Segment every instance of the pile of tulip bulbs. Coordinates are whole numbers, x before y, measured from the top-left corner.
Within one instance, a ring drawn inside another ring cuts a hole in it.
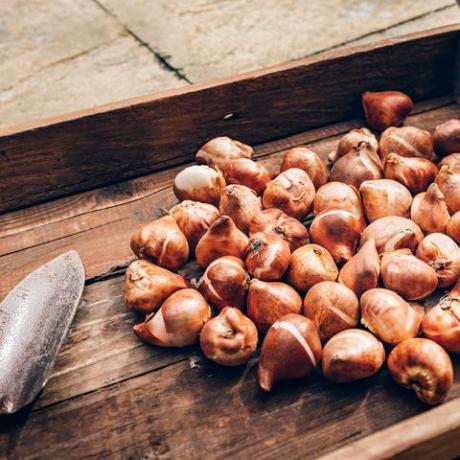
[[[399,384],[414,390],[420,399],[431,406],[443,402],[453,384],[454,374],[450,353],[460,352],[460,119],[447,120],[432,133],[413,126],[401,126],[413,107],[410,97],[398,91],[364,92],[362,101],[367,124],[379,137],[366,128],[354,129],[342,137],[326,166],[315,152],[303,146],[286,151],[278,175],[273,175],[259,162],[252,160],[253,148],[228,137],[218,137],[204,144],[195,155],[198,164],[184,168],[174,179],[174,193],[180,202],[159,218],[140,227],[131,239],[131,248],[139,259],[131,263],[126,273],[125,300],[128,307],[146,315],[145,321],[133,327],[140,340],[161,347],[184,347],[198,342],[205,357],[223,366],[244,366],[261,344],[257,378],[262,389],[269,392],[277,381],[304,377],[319,366],[324,377],[334,382],[348,382],[369,377],[379,371],[386,361],[391,376]],[[192,257],[205,272],[191,281],[176,272]],[[442,294],[436,306],[426,310],[420,302],[437,290]]]

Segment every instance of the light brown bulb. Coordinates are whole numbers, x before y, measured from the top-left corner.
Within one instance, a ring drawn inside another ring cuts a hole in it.
[[[333,336],[343,330],[356,327],[359,321],[359,304],[356,296],[351,289],[340,283],[329,281],[325,281],[317,284],[308,291],[303,303],[303,314],[312,320],[316,326],[322,343],[326,342]]]
[[[460,211],[459,211],[454,214],[451,217],[448,222],[447,227],[447,235],[453,239],[456,243],[460,243]]]
[[[396,293],[390,290],[381,288],[376,288],[368,291],[363,294],[360,299],[361,313],[361,320],[362,324],[381,340],[388,344],[394,345],[412,337],[416,337],[418,334],[422,317],[421,312],[407,302]]]
[[[205,356],[209,359],[221,365],[228,366],[238,366],[247,363],[256,350],[258,339],[258,333],[254,323],[236,308],[226,307],[217,316],[209,320],[202,329],[200,336],[200,346]]]
[[[391,216],[395,216],[409,217],[409,213],[411,208],[412,198],[411,194],[408,189],[401,184],[393,180],[387,179],[374,180],[364,181],[360,186],[359,190],[361,193],[363,206],[366,217],[370,223],[382,217]]]
[[[410,301],[422,299],[428,297],[436,289],[438,282],[438,278],[434,269],[424,262],[413,255],[410,249],[401,249],[393,252],[384,253],[381,262],[381,275],[384,286],[400,295],[405,299]]]
[[[341,269],[339,274],[338,281],[349,288],[359,297],[365,292],[378,286],[380,271],[380,260],[376,248],[374,239],[370,238],[363,245],[359,250]]]
[[[338,264],[348,261],[354,255],[360,239],[362,227],[361,223],[351,212],[334,208],[323,211],[315,217],[311,225],[310,230],[311,241],[327,249]]]
[[[287,242],[273,232],[260,232],[254,234],[250,237],[246,254],[245,261],[246,266],[249,273],[256,278],[266,281],[273,281],[281,279],[289,265],[291,252]]]
[[[309,374],[319,363],[321,359],[321,343],[313,322],[301,315],[295,314],[288,314],[272,325],[268,332],[262,345],[258,370],[259,385],[265,391],[270,391],[275,383],[282,380],[300,378]]]
[[[415,157],[404,157],[395,153],[391,153],[386,156],[384,167],[384,176],[388,179],[392,179],[401,183],[413,194],[424,192],[433,181],[438,173],[438,169],[434,163],[428,159]]]
[[[284,171],[291,168],[298,168],[304,170],[308,175],[315,187],[316,190],[328,181],[328,172],[324,164],[315,152],[306,147],[295,147],[287,151],[281,163],[280,172]]]
[[[195,254],[196,260],[201,267],[205,268],[214,260],[223,256],[233,256],[242,259],[246,250],[248,243],[248,239],[246,235],[238,229],[231,218],[227,216],[222,216],[214,222],[209,229],[203,236],[198,243],[195,250]]]
[[[322,281],[336,281],[338,274],[337,265],[328,250],[323,247],[316,244],[308,244],[295,250],[291,255],[287,276],[289,283],[296,288],[299,292],[304,293],[314,285]]]
[[[397,216],[388,216],[376,220],[363,230],[360,244],[361,248],[367,240],[371,238],[375,240],[376,247],[379,254],[404,248],[408,248],[414,251],[419,243],[423,238],[423,233],[417,224],[406,218]]]
[[[183,347],[195,343],[198,339],[203,326],[211,317],[211,309],[202,295],[195,289],[188,288],[177,291],[167,298],[156,313],[146,318],[145,322],[136,325],[132,328],[138,337],[145,342],[162,347]]]
[[[361,128],[357,129],[353,129],[342,137],[339,142],[336,151],[332,152],[329,156],[329,160],[333,163],[339,159],[352,151],[357,150],[359,145],[364,142],[368,145],[370,149],[377,153],[378,149],[378,142],[374,134],[366,128]]]
[[[392,126],[401,126],[413,108],[413,102],[409,96],[399,91],[390,91],[372,92],[368,91],[362,94],[362,104],[367,122],[371,128],[377,131],[383,131]]]
[[[222,189],[221,194],[219,208],[221,214],[229,216],[240,230],[244,233],[248,234],[249,225],[254,215],[262,210],[260,200],[252,189],[242,185],[229,185]]]
[[[227,184],[236,184],[245,186],[251,188],[257,195],[261,195],[265,189],[267,184],[270,180],[270,175],[266,168],[259,162],[256,162],[248,158],[242,158],[231,161],[225,170],[224,175]]]
[[[309,239],[308,230],[301,222],[294,218],[289,216],[282,211],[276,208],[270,208],[255,214],[249,226],[249,234],[251,237],[254,233],[272,231],[286,241],[292,251],[308,243]]]
[[[249,289],[247,301],[247,313],[260,332],[265,333],[270,327],[274,323],[287,314],[292,313],[301,313],[302,309],[302,300],[299,294],[290,286],[281,282],[264,282],[256,279],[252,279]]]
[[[130,243],[132,251],[140,258],[146,258],[165,268],[172,270],[176,270],[182,266],[188,259],[189,255],[189,246],[185,235],[182,233],[175,220],[172,216],[167,215],[152,222],[145,224],[136,231],[132,237]]]
[[[445,156],[456,152],[460,152],[460,119],[451,119],[437,126],[434,132],[433,136],[433,140],[434,148],[437,154],[441,156]]]
[[[298,219],[302,219],[310,212],[315,194],[315,189],[313,184],[305,171],[297,168],[291,168],[279,174],[271,181],[268,184],[262,198],[262,202],[265,209],[270,208],[278,208],[290,216]]]
[[[428,188],[426,192],[423,192],[415,196],[411,208],[411,218],[420,228],[426,234],[438,232],[446,234],[447,226],[450,216],[443,194],[435,183],[432,183]]]
[[[380,149],[380,154],[383,160],[389,153],[395,153],[404,157],[419,157],[434,161],[435,159],[435,155],[433,149],[433,140],[430,132],[422,129],[410,126],[406,126],[402,127],[391,127],[385,130],[382,134],[379,145]]]
[[[453,153],[445,157],[438,163],[438,167],[440,168],[445,165],[454,170],[460,168],[460,153]]]
[[[387,361],[388,368],[394,380],[399,384],[407,388],[414,390],[419,399],[429,405],[436,405],[441,403],[446,399],[447,395],[453,384],[454,378],[454,372],[452,362],[445,350],[436,343],[430,340],[422,338],[412,338],[401,343],[392,350]]]
[[[377,373],[381,368],[385,361],[385,351],[382,344],[378,339],[368,332],[360,329],[349,329],[339,333],[330,339],[324,347],[322,355],[322,366],[323,376],[327,379],[339,383],[350,382],[369,377]]]
[[[209,228],[212,223],[220,216],[219,210],[214,205],[187,200],[176,205],[169,210],[170,215],[175,219],[179,227],[187,239],[190,249],[194,250],[199,240]]]
[[[439,233],[432,233],[424,238],[417,247],[416,257],[425,262],[434,269],[438,277],[438,287],[443,288],[449,288],[456,282],[460,275],[460,250],[457,244],[449,236]]]
[[[453,214],[460,211],[460,169],[453,169],[446,165],[441,167],[435,181],[441,191],[444,195],[444,198],[450,213]]]
[[[227,306],[235,307],[241,310],[244,309],[246,302],[246,297],[250,281],[250,277],[246,271],[242,260],[231,256],[225,256],[214,260],[208,266],[199,281],[197,287],[205,296],[211,305],[220,310]]]
[[[219,168],[221,171],[225,171],[228,165],[234,160],[242,158],[246,158],[251,159],[253,152],[252,147],[243,143],[225,136],[212,139],[202,146],[197,152],[195,158],[198,163],[202,163]]]

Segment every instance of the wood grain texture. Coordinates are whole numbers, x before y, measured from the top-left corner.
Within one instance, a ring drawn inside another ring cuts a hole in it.
[[[159,94],[153,97],[135,99],[5,131],[0,132],[0,212],[156,171],[191,160],[197,148],[208,139],[224,133],[252,144],[282,137],[327,124],[354,117],[361,113],[360,95],[363,91],[393,88],[408,92],[416,101],[451,93],[459,25],[444,28],[344,51],[339,51],[238,77]],[[235,114],[229,119],[223,119],[229,113]]]

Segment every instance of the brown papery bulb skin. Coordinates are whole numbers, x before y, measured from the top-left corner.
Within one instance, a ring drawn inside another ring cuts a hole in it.
[[[259,386],[265,391],[270,391],[276,382],[283,380],[305,377],[319,364],[321,358],[321,343],[316,329],[312,321],[299,314],[287,314],[272,325],[268,332],[262,345],[258,369]]]
[[[446,165],[441,167],[435,181],[441,191],[444,195],[444,198],[450,213],[453,214],[460,211],[460,169],[453,169]]]
[[[175,219],[179,227],[187,239],[190,249],[194,250],[199,240],[209,228],[220,216],[219,210],[214,206],[208,203],[203,203],[187,200],[176,205],[169,210],[170,215]]]
[[[342,137],[339,142],[336,151],[332,152],[329,156],[329,160],[333,163],[339,159],[352,151],[357,150],[359,145],[364,142],[375,152],[377,152],[379,147],[378,142],[376,138],[372,132],[366,128],[361,128],[357,129],[353,129]]]
[[[226,186],[225,180],[221,172],[205,165],[193,165],[184,169],[175,176],[174,183],[174,193],[179,201],[190,200],[218,205],[219,202],[221,189]]]
[[[363,294],[360,299],[361,313],[361,320],[362,324],[381,340],[387,344],[394,345],[399,343],[409,338],[416,337],[419,331],[422,318],[422,314],[415,308],[396,293],[390,290],[381,288],[376,288],[368,291]]]
[[[281,173],[268,184],[262,198],[262,204],[265,209],[272,208],[278,208],[290,216],[301,219],[307,215],[311,209],[315,194],[315,190],[314,186],[306,172],[298,168],[291,168]]]
[[[452,386],[454,381],[454,372],[451,359],[443,348],[433,341],[423,338],[412,338],[401,343],[392,350],[387,361],[388,368],[393,378],[398,384],[410,389],[414,390],[419,399],[425,403],[431,405],[437,405],[443,402]]]
[[[266,281],[273,281],[281,279],[289,265],[291,252],[287,242],[273,232],[260,232],[254,234],[250,237],[246,254],[245,263],[249,273],[256,278]]]
[[[242,232],[247,234],[249,229],[249,224],[254,216],[256,214],[261,211],[261,204],[259,199],[253,190],[243,185],[229,185],[222,189],[221,194],[219,208],[221,215],[226,215],[232,218],[233,221]]]
[[[146,260],[136,260],[130,264],[126,272],[124,295],[125,304],[130,308],[145,314],[151,313],[157,309],[165,299],[177,290],[186,288],[190,286],[189,281],[180,275],[173,273]]]
[[[258,341],[258,333],[254,323],[236,308],[229,307],[225,307],[218,315],[207,322],[202,329],[200,336],[200,343],[201,349],[207,358],[221,365],[228,366],[238,366],[247,363],[256,350]]]
[[[225,256],[217,259],[210,263],[198,283],[197,287],[205,296],[208,300],[210,304],[220,310],[227,306],[235,307],[241,310],[244,309],[246,302],[246,297],[250,281],[250,277],[246,271],[242,260],[231,256]]]
[[[307,228],[298,220],[289,216],[282,211],[276,208],[270,208],[255,214],[249,226],[249,234],[251,237],[254,233],[272,231],[286,241],[292,251],[303,245],[308,244],[309,240],[309,236]]]
[[[201,267],[205,268],[214,260],[220,257],[227,256],[232,256],[243,259],[248,243],[248,239],[246,235],[238,229],[232,219],[227,216],[222,216],[214,222],[209,229],[203,236],[198,243],[195,250],[196,261]]]
[[[264,282],[256,279],[252,279],[249,289],[247,301],[247,313],[261,333],[265,333],[270,327],[274,323],[287,314],[292,313],[301,313],[302,307],[302,300],[299,294],[290,286],[281,282]]]
[[[163,267],[174,271],[181,267],[188,259],[189,255],[189,246],[186,238],[178,226],[175,220],[172,216],[167,215],[144,225],[135,232],[131,239],[130,245],[134,254],[140,258],[146,258],[154,262]]]
[[[290,263],[287,274],[288,282],[300,292],[305,294],[311,287],[320,282],[325,281],[336,281],[339,272],[336,264],[332,256],[327,249],[316,244],[308,244],[297,249],[291,254]]]
[[[397,215],[395,216],[409,217],[412,200],[412,195],[408,189],[398,182],[388,179],[380,179],[362,182],[359,190],[361,193],[364,211],[368,221],[372,222],[382,217]]]
[[[243,158],[231,161],[227,168],[225,169],[224,176],[227,184],[236,184],[245,186],[251,188],[257,195],[261,195],[265,189],[267,184],[270,180],[270,175],[266,168],[260,163],[247,158]]]
[[[460,153],[453,153],[445,157],[438,163],[438,167],[440,168],[445,165],[450,167],[450,168],[454,170],[456,169],[460,169]]]
[[[454,285],[460,275],[460,249],[456,243],[447,235],[440,233],[432,233],[423,239],[417,248],[416,257],[423,261],[433,268],[437,274],[438,278],[438,287],[443,288],[448,288]]]
[[[188,288],[177,291],[167,298],[158,311],[151,316],[146,318],[146,321],[134,326],[133,329],[140,339],[147,343],[163,347],[182,347],[194,344],[197,340],[204,324],[211,318],[211,309],[202,295],[195,289]]]
[[[326,342],[337,333],[357,326],[359,321],[359,303],[357,298],[353,291],[344,285],[336,282],[324,281],[313,286],[308,292],[303,303],[303,314],[314,322],[318,330],[322,344]]]
[[[295,147],[287,151],[281,163],[280,172],[286,171],[287,169],[294,168],[298,168],[303,170],[308,174],[316,189],[328,182],[328,172],[324,164],[316,153],[305,147]]]
[[[413,194],[424,192],[428,188],[429,184],[433,182],[438,173],[438,168],[433,162],[424,158],[410,157],[404,157],[395,153],[391,153],[386,156],[384,167],[384,174],[385,178],[394,180],[402,184]]]
[[[223,136],[212,139],[202,146],[197,152],[195,158],[198,163],[204,163],[210,166],[216,167],[224,172],[233,159],[234,160],[242,158],[246,158],[251,159],[253,154],[253,148],[239,141]]]
[[[428,188],[426,192],[423,192],[415,196],[411,208],[411,218],[422,230],[426,234],[438,232],[442,233],[446,233],[447,229],[447,225],[450,219],[450,215],[443,194],[435,183],[432,183]]]
[[[368,92],[362,94],[362,104],[367,122],[371,128],[377,131],[383,131],[392,126],[401,126],[413,108],[413,103],[410,97],[404,93],[396,91]]]
[[[435,270],[427,264],[413,255],[410,249],[401,249],[393,252],[384,253],[381,262],[381,275],[384,286],[388,289],[392,290],[400,295],[405,299],[409,301],[422,299],[428,297],[436,289],[438,282],[438,277]]]
[[[389,153],[395,153],[404,157],[419,157],[434,161],[436,157],[433,150],[433,142],[431,133],[422,129],[410,126],[402,127],[391,127],[385,130],[382,134],[379,145],[380,149],[380,154],[383,160]]]
[[[380,259],[375,246],[375,240],[371,238],[365,242],[359,250],[341,269],[339,274],[338,281],[352,290],[358,298],[365,292],[378,286],[380,271]]]
[[[408,248],[414,252],[417,246],[424,236],[419,226],[407,218],[396,216],[388,216],[376,220],[370,224],[364,230],[361,237],[360,246],[362,247],[365,242],[371,238],[375,240],[376,247],[379,254],[404,248]]]
[[[323,211],[314,218],[310,228],[310,233],[311,241],[316,244],[322,246],[328,250],[337,264],[343,263],[349,260],[354,255],[361,236],[362,224],[351,212],[334,208]]]
[[[324,347],[322,355],[322,366],[323,376],[329,380],[338,383],[343,383],[350,382],[369,377],[377,373],[381,368],[385,361],[385,351],[383,345],[378,339],[368,332],[360,329],[349,329],[339,333],[330,339]]]
[[[445,156],[456,152],[460,152],[460,119],[451,119],[436,127],[433,136],[433,140],[434,148],[436,152],[439,156]]]
[[[449,220],[447,226],[447,235],[453,239],[456,242],[460,244],[460,211],[457,211]]]

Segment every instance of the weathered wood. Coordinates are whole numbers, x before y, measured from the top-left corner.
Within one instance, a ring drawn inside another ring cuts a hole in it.
[[[266,70],[257,71],[241,76],[118,103],[0,132],[0,212],[156,171],[191,160],[196,149],[207,139],[225,133],[249,143],[255,144],[357,116],[361,113],[360,94],[364,91],[392,88],[407,91],[416,101],[451,93],[458,32],[460,27],[456,25],[353,49],[337,51]]]

